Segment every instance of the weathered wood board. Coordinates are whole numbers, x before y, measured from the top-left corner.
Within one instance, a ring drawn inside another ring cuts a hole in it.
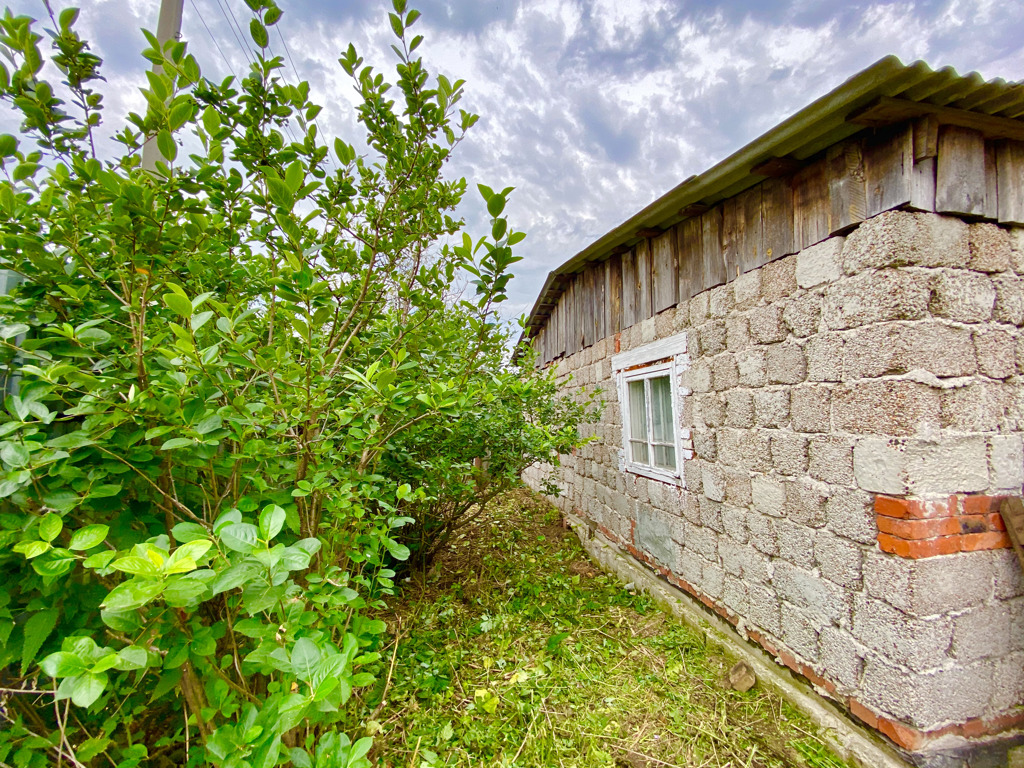
[[[655,237],[650,241],[652,256],[652,309],[655,314],[675,305],[677,301],[678,284],[676,236],[674,229],[669,230]]]
[[[941,126],[939,132],[939,150],[937,160],[935,209],[940,213],[980,216],[985,215],[986,205],[985,200],[987,189],[985,174],[985,142],[982,133],[970,129],[953,126]]]
[[[996,157],[998,188],[998,218],[1001,223],[1007,224],[1024,225],[1024,141],[1003,141],[996,144]]]

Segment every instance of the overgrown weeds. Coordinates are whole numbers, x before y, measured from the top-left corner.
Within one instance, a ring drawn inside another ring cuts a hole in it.
[[[631,593],[592,566],[572,533],[561,528],[556,510],[524,490],[502,497],[474,529],[463,534],[428,574],[411,578],[385,618],[397,639],[383,656],[378,686],[368,694],[361,717],[367,719],[378,764],[393,766],[601,766],[629,768],[677,766],[841,768],[844,764],[832,755],[813,725],[778,696],[758,687],[744,694],[724,688],[720,682],[730,662],[696,632],[660,610],[649,597]]]

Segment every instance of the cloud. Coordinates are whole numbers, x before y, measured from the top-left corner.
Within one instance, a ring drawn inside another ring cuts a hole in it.
[[[528,309],[548,272],[691,174],[701,172],[887,53],[982,73],[986,78],[1024,79],[1024,19],[1018,0],[857,0],[633,0],[409,0],[424,13],[413,31],[426,36],[420,51],[430,71],[466,79],[464,107],[483,116],[446,168],[449,175],[469,177],[471,184],[461,212],[473,233],[486,231],[487,217],[474,183],[517,187],[507,210],[513,225],[530,233],[520,247],[519,277],[511,283],[509,309]],[[385,0],[279,0],[285,13],[278,27],[287,44],[285,77],[308,79],[324,110],[318,121],[326,133],[352,140],[361,133],[354,114],[355,92],[336,59],[351,40],[368,62],[387,73],[395,62]],[[116,127],[128,110],[140,108],[145,62],[138,57],[141,26],[155,27],[157,0],[98,0],[82,9],[82,24],[109,65],[108,127]],[[246,33],[250,13],[240,0],[186,0],[183,34],[210,76],[243,75],[249,61],[227,7]],[[14,12],[41,13],[37,0],[14,0]],[[274,52],[286,54],[277,31],[270,37]],[[11,119],[0,116],[0,130],[12,131]]]

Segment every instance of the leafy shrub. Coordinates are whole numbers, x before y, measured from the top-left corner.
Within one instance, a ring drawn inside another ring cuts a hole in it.
[[[110,158],[95,145],[103,111],[100,63],[74,29],[76,10],[53,16],[52,49],[45,51],[30,19],[7,14],[0,22],[0,44],[13,65],[0,67],[0,95],[24,117],[21,137],[0,136],[4,181],[0,181],[0,265],[26,279],[0,302],[0,337],[10,388],[0,420],[0,667],[4,676],[0,761],[26,766],[104,762],[113,765],[366,766],[370,740],[352,741],[334,728],[351,697],[369,683],[384,626],[365,612],[393,591],[394,564],[409,558],[411,543],[426,557],[472,506],[515,479],[522,467],[575,447],[586,406],[557,399],[551,376],[506,367],[507,334],[495,320],[520,238],[501,216],[510,190],[481,189],[492,217],[491,237],[442,245],[463,227],[453,215],[467,182],[444,178],[444,163],[476,117],[457,108],[463,83],[429,76],[406,33],[420,15],[394,0],[396,80],[392,85],[348,48],[339,59],[360,95],[367,154],[340,139],[323,146],[307,84],[287,85],[267,47],[268,30],[282,15],[271,0],[250,0],[252,38],[262,52],[244,80],[207,81],[184,43],[151,44],[143,54],[158,67],[145,88],[146,112],[131,115]],[[144,137],[152,137],[164,158],[151,173],[140,166]],[[475,277],[476,296],[461,299],[455,288],[466,273]],[[40,76],[47,58],[65,77],[54,85]]]

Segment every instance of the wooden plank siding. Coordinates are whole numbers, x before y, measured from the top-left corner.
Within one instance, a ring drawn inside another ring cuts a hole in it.
[[[654,235],[646,230],[630,249],[589,264],[579,274],[563,276],[562,295],[532,339],[544,363],[576,352],[739,275],[853,228],[867,218],[894,208],[933,212],[1024,227],[1024,141],[987,137],[973,128],[944,124],[927,117],[889,127],[871,128],[792,166],[790,175],[765,180],[712,206],[697,204],[682,211],[683,220]]]
[[[652,255],[652,312],[656,314],[668,308],[676,305],[678,292],[678,262],[677,235],[673,228],[650,240]]]

